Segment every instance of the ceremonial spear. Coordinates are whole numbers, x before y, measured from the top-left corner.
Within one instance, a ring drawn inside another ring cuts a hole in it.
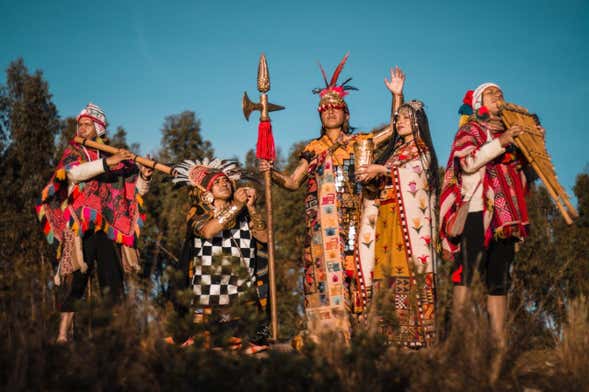
[[[272,111],[283,110],[283,106],[273,104],[268,102],[267,92],[270,90],[270,81],[268,68],[266,59],[264,54],[262,54],[258,65],[257,86],[260,96],[260,103],[255,103],[250,100],[245,91],[242,102],[242,107],[245,118],[249,122],[249,117],[252,111],[259,110],[261,114],[258,130],[258,137],[256,149],[256,157],[263,160],[274,161],[276,157],[275,148],[270,119],[268,113]],[[267,170],[264,174],[266,209],[266,214],[268,238],[268,257],[269,279],[271,323],[272,340],[277,343],[278,331],[276,295],[275,269],[272,206],[271,183],[271,172]]]

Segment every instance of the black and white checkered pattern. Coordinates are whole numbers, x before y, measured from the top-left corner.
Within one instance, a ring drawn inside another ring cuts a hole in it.
[[[192,281],[193,291],[197,298],[197,303],[201,305],[227,305],[243,291],[246,286],[250,286],[254,280],[255,256],[255,244],[245,217],[241,217],[238,224],[232,229],[222,231],[210,240],[195,237],[194,244],[195,249],[194,266],[194,273]]]

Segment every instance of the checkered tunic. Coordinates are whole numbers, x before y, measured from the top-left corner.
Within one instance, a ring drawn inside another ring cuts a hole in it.
[[[193,292],[196,296],[196,302],[201,305],[228,305],[243,291],[255,281],[255,241],[252,237],[246,217],[242,214],[234,228],[222,231],[209,240],[198,237],[194,237],[194,255],[193,259],[194,273],[192,281]]]

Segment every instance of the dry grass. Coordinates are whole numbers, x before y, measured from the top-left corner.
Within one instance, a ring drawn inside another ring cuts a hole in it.
[[[490,327],[483,307],[484,295],[475,289],[465,317],[454,319],[452,329],[433,347],[418,351],[408,351],[385,345],[383,336],[368,329],[355,335],[349,347],[329,338],[319,345],[306,344],[302,353],[273,351],[261,358],[252,358],[234,352],[205,350],[202,339],[189,349],[165,344],[163,340],[173,326],[182,323],[171,307],[159,308],[144,294],[150,289],[136,287],[129,296],[128,302],[114,313],[106,310],[99,301],[82,307],[77,317],[76,341],[62,347],[53,343],[58,319],[50,307],[36,308],[34,321],[28,311],[4,313],[0,318],[0,389],[5,390],[74,390],[84,389],[99,391],[124,390],[160,391],[207,390],[270,390],[303,391],[315,390],[362,391],[408,390],[418,391],[520,391],[529,388],[546,391],[588,390],[587,378],[589,373],[589,312],[586,298],[578,298],[567,304],[568,321],[551,346],[530,344],[534,335],[543,333],[532,328],[524,333],[531,339],[524,340],[515,327],[517,323],[510,323],[510,344],[505,351],[498,350],[490,337]],[[447,287],[440,287],[438,318],[440,332],[446,330],[451,305]],[[496,380],[492,380],[491,370],[499,357],[502,361]]]

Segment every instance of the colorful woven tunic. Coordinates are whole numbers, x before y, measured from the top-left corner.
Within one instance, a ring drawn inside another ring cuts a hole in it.
[[[141,209],[143,200],[136,190],[136,183],[138,175],[138,168],[133,162],[124,161],[108,171],[86,181],[74,184],[68,188],[67,170],[86,162],[94,161],[100,158],[98,152],[92,149],[87,149],[73,141],[66,148],[53,176],[47,186],[43,189],[40,203],[36,208],[37,215],[40,220],[49,244],[56,240],[60,243],[60,274],[65,275],[85,266],[82,256],[80,239],[89,231],[103,230],[112,241],[130,247],[134,247],[145,217]]]
[[[430,345],[435,337],[435,326],[434,291],[435,253],[433,248],[435,228],[435,198],[432,194],[427,179],[428,158],[420,155],[415,143],[409,143],[397,149],[386,163],[392,168],[391,175],[386,177],[381,186],[376,232],[374,277],[374,284],[381,290],[389,290],[385,295],[394,310],[398,325],[393,328],[389,323],[381,327],[390,342],[395,342],[402,346],[419,347]],[[422,145],[422,151],[427,151],[426,147]]]
[[[323,333],[334,332],[349,340],[350,335],[350,314],[361,307],[362,303],[361,291],[362,277],[357,260],[357,234],[361,204],[359,189],[354,180],[354,146],[357,141],[372,136],[364,134],[349,137],[333,143],[329,137],[325,135],[308,143],[300,157],[309,162],[307,192],[305,200],[306,220],[306,234],[304,254],[304,287],[307,327],[312,336],[317,337]]]

